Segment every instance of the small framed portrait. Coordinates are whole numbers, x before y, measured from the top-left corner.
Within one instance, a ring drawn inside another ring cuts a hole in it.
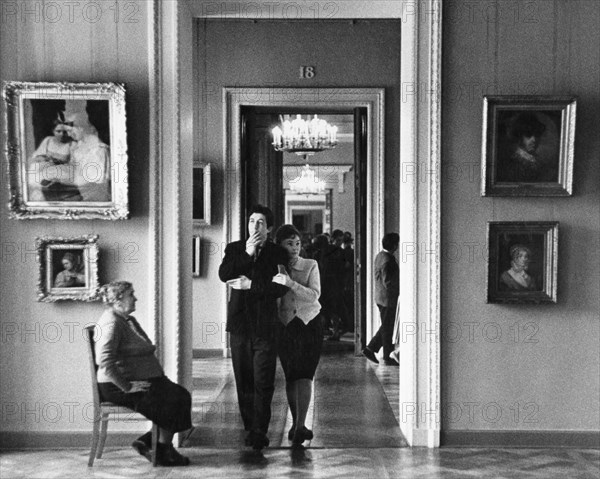
[[[98,300],[99,283],[98,278],[98,255],[97,234],[70,238],[54,237],[42,237],[36,239],[37,254],[39,269],[38,294],[38,301],[45,302],[52,302],[62,300],[93,301]]]
[[[211,225],[211,165],[208,163],[196,163],[193,167],[193,225],[196,226]]]
[[[488,222],[488,270],[487,303],[557,303],[558,222]]]
[[[572,192],[575,130],[576,99],[572,97],[520,96],[485,96],[483,108],[482,155],[482,196],[571,196]]]
[[[125,91],[124,85],[113,83],[58,83],[4,82],[3,95],[6,104],[7,152],[10,194],[10,217],[18,219],[126,219],[128,215],[127,149]]]
[[[192,239],[192,244],[193,248],[192,255],[192,277],[200,277],[201,259],[201,240],[200,236],[194,235]]]

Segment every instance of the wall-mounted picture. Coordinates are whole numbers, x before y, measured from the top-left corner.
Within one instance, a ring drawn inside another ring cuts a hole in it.
[[[482,196],[571,196],[572,190],[575,131],[576,99],[571,97],[523,96],[485,96],[483,108],[482,155]]]
[[[45,302],[52,302],[62,300],[93,301],[97,300],[99,287],[98,274],[98,255],[97,234],[70,238],[54,237],[42,237],[36,239],[37,255],[39,270],[38,293],[38,301]]]
[[[4,82],[3,95],[6,104],[7,144],[10,192],[10,217],[18,219],[124,219],[128,216],[127,148],[125,97],[124,85],[114,83],[56,83]]]
[[[557,303],[558,222],[488,222],[488,272],[487,303]]]
[[[193,167],[193,225],[196,226],[211,225],[211,165],[208,163],[196,163]]]
[[[201,240],[200,236],[194,235],[192,239],[193,246],[192,259],[192,277],[200,277],[201,259]]]

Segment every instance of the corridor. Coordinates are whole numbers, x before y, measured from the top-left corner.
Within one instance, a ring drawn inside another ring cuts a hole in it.
[[[381,385],[384,384],[393,402],[398,396],[398,368],[383,367],[371,367],[364,358],[354,356],[350,351],[341,351],[324,352],[316,374],[312,402],[306,427],[314,431],[315,437],[309,444],[309,448],[397,448],[406,446],[392,408]],[[238,411],[232,368],[227,358],[194,359],[194,413],[193,422],[197,427],[185,442],[184,446],[233,448],[242,446],[245,434]],[[269,435],[271,443],[270,448],[289,447],[287,432],[292,424],[285,394],[285,381],[282,370],[278,364]]]
[[[600,477],[599,451],[582,449],[466,448],[408,448],[401,434],[396,417],[398,392],[397,368],[373,365],[364,358],[354,356],[349,350],[323,354],[315,380],[314,405],[309,414],[307,425],[314,430],[315,437],[306,449],[294,450],[289,447],[287,432],[290,426],[285,398],[283,374],[278,366],[272,419],[269,434],[271,445],[260,453],[243,446],[244,432],[238,412],[230,360],[219,358],[194,359],[193,423],[197,426],[185,440],[181,452],[191,458],[190,466],[183,468],[154,468],[128,446],[115,446],[110,431],[103,459],[97,459],[92,469],[87,467],[89,450],[86,442],[81,449],[4,451],[0,456],[0,475],[1,479],[141,478],[145,479],[204,478],[324,478],[463,479],[467,478],[588,479]]]

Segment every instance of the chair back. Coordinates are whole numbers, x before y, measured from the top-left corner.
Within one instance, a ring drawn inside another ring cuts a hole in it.
[[[90,325],[85,327],[86,333],[90,372],[92,384],[92,392],[94,404],[94,408],[99,408],[100,404],[100,398],[98,386],[97,375],[97,370],[98,368],[96,364],[95,353],[95,332],[96,328],[95,325]]]

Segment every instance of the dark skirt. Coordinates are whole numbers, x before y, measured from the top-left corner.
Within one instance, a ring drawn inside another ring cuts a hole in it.
[[[287,382],[291,382],[300,379],[313,379],[318,365],[322,349],[323,331],[321,316],[319,315],[306,324],[300,318],[296,317],[286,326],[280,323],[278,331],[278,352],[280,360]]]
[[[148,379],[151,384],[149,391],[133,393],[125,393],[113,383],[98,383],[100,394],[102,401],[109,401],[121,406],[127,407],[141,414],[156,424],[161,428],[173,432],[180,432],[192,428],[191,417],[191,395],[185,388],[169,380],[165,375],[161,377]]]

